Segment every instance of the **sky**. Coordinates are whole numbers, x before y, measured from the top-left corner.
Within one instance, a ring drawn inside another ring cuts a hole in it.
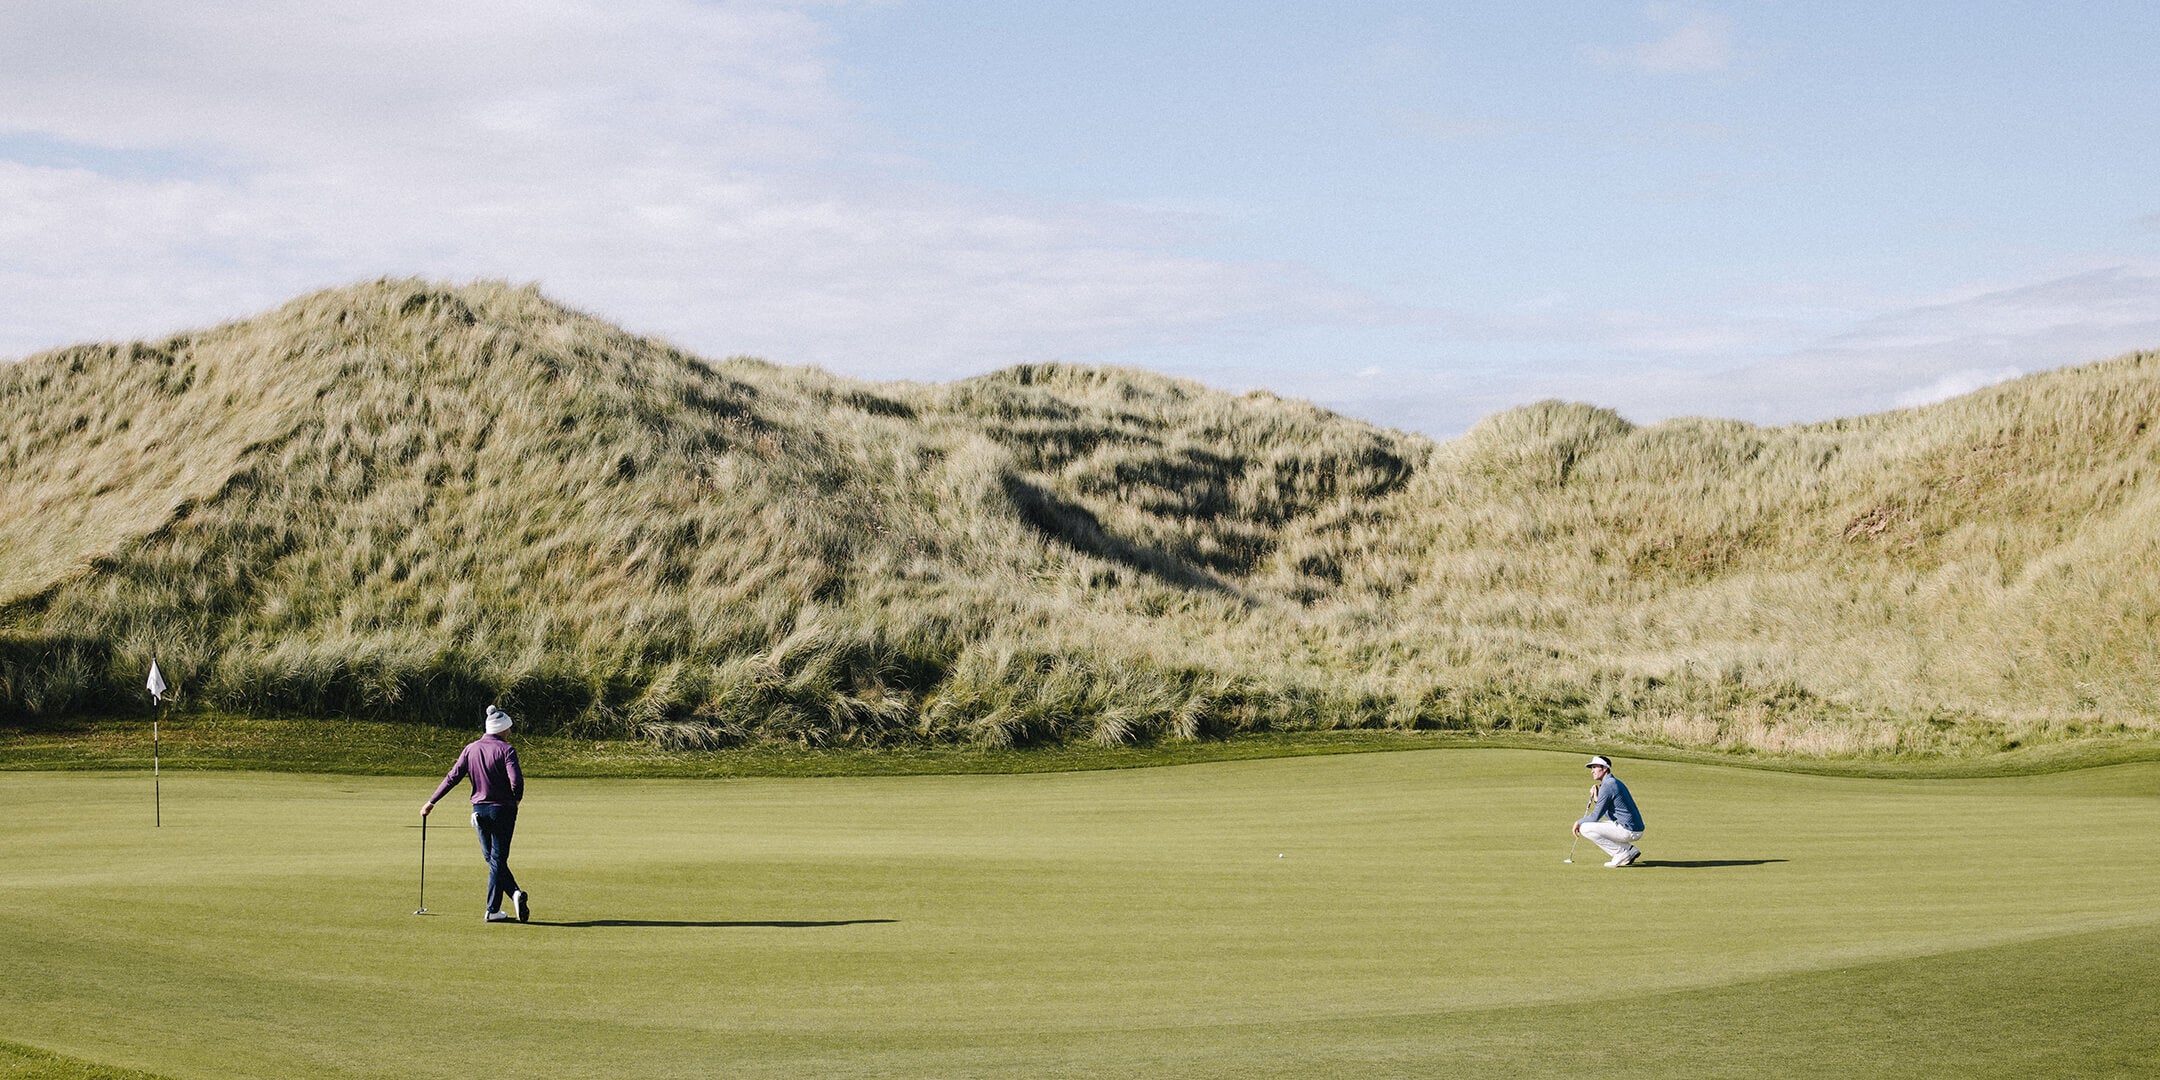
[[[307,291],[390,276],[534,283],[561,302],[710,357],[753,355],[869,379],[947,380],[1041,360],[1139,366],[1237,392],[1262,387],[1392,426],[1449,438],[1496,410],[1552,397],[1610,406],[1636,422],[1703,414],[1777,425],[1926,404],[2019,375],[2160,344],[2160,4],[2124,2],[1307,3],[692,2],[688,0],[343,3],[0,0],[0,359],[85,341],[155,337],[251,315]]]

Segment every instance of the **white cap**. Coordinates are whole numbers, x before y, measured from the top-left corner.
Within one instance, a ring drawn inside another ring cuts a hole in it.
[[[485,711],[485,730],[487,734],[498,734],[511,728],[513,724],[512,718],[495,706],[491,705]]]
[[[1584,765],[1587,767],[1602,767],[1611,772],[1611,761],[1606,757],[1602,755],[1597,755]]]

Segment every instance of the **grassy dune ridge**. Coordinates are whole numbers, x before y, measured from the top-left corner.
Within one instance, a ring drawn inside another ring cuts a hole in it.
[[[1262,393],[1233,396],[1145,372],[1033,364],[947,385],[875,384],[745,359],[710,362],[562,308],[528,288],[385,281],[306,296],[264,316],[158,342],[64,348],[0,368],[0,717],[68,717],[139,708],[141,673],[155,655],[191,709],[463,723],[498,700],[542,731],[666,747],[1117,744],[1267,730],[1379,727],[1609,736],[1646,744],[1829,757],[1984,752],[2038,741],[2153,735],[2160,718],[2160,513],[2159,354],[2143,354],[2020,380],[1925,409],[1781,429],[1696,419],[1639,427],[1606,410],[1550,402],[1499,414],[1442,444]]]

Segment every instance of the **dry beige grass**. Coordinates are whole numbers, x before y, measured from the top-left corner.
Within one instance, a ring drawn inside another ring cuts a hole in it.
[[[1443,445],[1260,393],[1236,397],[1141,372],[1040,364],[944,386],[870,384],[743,359],[709,363],[565,310],[526,289],[389,281],[307,296],[262,317],[158,343],[64,349],[0,369],[0,706],[36,714],[122,708],[153,654],[200,707],[457,720],[498,698],[548,724],[694,747],[767,740],[820,744],[924,740],[1121,742],[1293,725],[1575,730],[1676,745],[1821,756],[1959,752],[2052,738],[2152,734],[2160,711],[2160,471],[2160,356],[2144,354],[2028,378],[1929,408],[1785,429],[1698,419],[1638,427],[1605,410],[1549,402],[1501,414]]]

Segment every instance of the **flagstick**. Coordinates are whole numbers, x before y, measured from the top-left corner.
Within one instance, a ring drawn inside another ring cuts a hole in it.
[[[154,817],[155,827],[161,827],[161,762],[159,729],[165,693],[169,688],[154,658],[145,685],[153,697],[153,769],[154,791]]]

